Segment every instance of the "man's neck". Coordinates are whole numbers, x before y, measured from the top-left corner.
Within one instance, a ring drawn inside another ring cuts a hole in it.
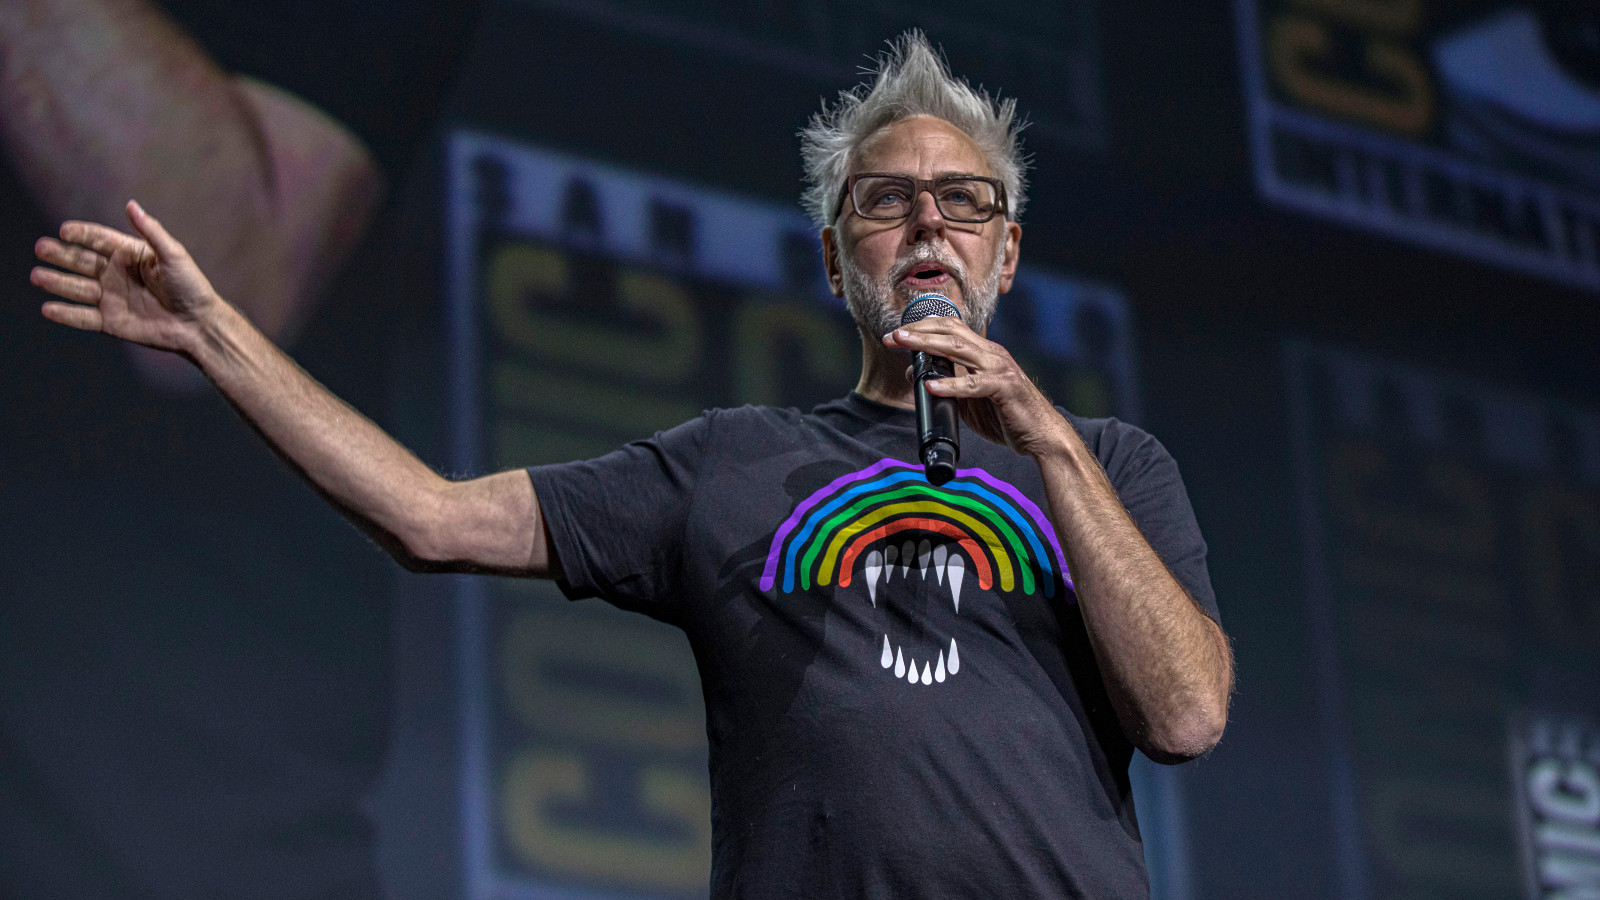
[[[884,347],[880,338],[862,334],[862,370],[855,391],[867,399],[887,405],[907,409],[914,408],[913,392],[906,372],[911,363],[909,354],[891,351]]]

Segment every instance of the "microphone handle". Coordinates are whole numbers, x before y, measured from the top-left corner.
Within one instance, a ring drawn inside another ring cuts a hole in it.
[[[935,485],[941,485],[955,476],[955,465],[959,457],[959,420],[954,399],[929,394],[925,383],[927,379],[949,377],[954,374],[953,366],[948,359],[917,351],[913,357],[914,397],[919,439],[919,450],[928,481]]]

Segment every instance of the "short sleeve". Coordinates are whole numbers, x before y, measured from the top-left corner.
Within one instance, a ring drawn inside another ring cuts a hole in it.
[[[1207,549],[1176,462],[1160,442],[1141,430],[1112,418],[1099,437],[1096,454],[1134,523],[1173,575],[1205,613],[1220,624],[1220,616],[1207,565]]]
[[[709,419],[702,417],[643,441],[633,442],[605,456],[585,461],[533,467],[527,469],[563,575],[560,587],[571,600],[596,596],[624,609],[641,612],[672,624],[679,624],[683,601],[677,589],[683,557],[685,526],[698,478]]]

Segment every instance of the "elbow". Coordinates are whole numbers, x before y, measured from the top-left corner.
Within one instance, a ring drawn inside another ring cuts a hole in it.
[[[1209,753],[1221,740],[1226,728],[1234,683],[1234,665],[1232,651],[1226,637],[1213,623],[1212,630],[1218,641],[1218,664],[1208,669],[1188,690],[1172,698],[1176,703],[1165,708],[1166,713],[1154,721],[1146,720],[1143,735],[1147,740],[1134,742],[1153,762],[1175,766]]]
[[[419,554],[403,546],[397,546],[388,548],[391,557],[406,571],[415,574],[424,574],[448,571],[448,568],[443,561]]]
[[[398,564],[405,570],[412,573],[431,573],[445,570],[444,556],[428,538],[410,531],[405,532],[383,528],[374,523],[357,521],[358,526]]]
[[[458,558],[459,552],[451,538],[455,533],[448,520],[448,485],[444,492],[431,492],[426,501],[412,505],[405,516],[388,529],[382,543],[393,559],[405,570],[415,573],[434,573],[452,570],[452,562]]]
[[[394,559],[412,572],[471,573],[545,577],[553,570],[546,555],[531,485],[525,473],[515,470],[459,483],[433,477],[425,489],[411,494],[412,500],[399,506],[404,512],[396,517]]]
[[[394,560],[409,573],[434,573],[452,570],[452,561],[457,557],[446,543],[440,529],[417,527],[409,529],[402,535],[395,535],[393,540],[386,543],[386,548]]]
[[[1205,704],[1157,729],[1150,729],[1145,736],[1145,740],[1138,742],[1139,749],[1154,762],[1166,765],[1177,765],[1197,758],[1209,752],[1220,742],[1227,724],[1227,707],[1225,701],[1219,704]]]
[[[291,342],[324,294],[330,282],[364,236],[385,190],[384,176],[371,151],[353,132],[304,100],[279,87],[241,75],[230,82],[234,107],[248,125],[256,157],[240,164],[243,171],[258,173],[255,180],[237,179],[238,186],[250,185],[250,196],[237,199],[223,225],[243,229],[245,255],[222,253],[222,259],[235,261],[211,273],[221,291],[243,308],[258,327],[275,341]]]

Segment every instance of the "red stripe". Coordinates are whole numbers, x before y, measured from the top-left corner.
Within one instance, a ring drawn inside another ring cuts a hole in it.
[[[848,587],[851,582],[855,560],[862,550],[875,540],[906,530],[920,530],[938,533],[957,540],[977,569],[979,588],[986,590],[991,589],[993,582],[991,566],[980,545],[957,526],[943,520],[924,518],[905,518],[892,521],[859,535],[848,545],[841,562],[841,573],[838,583],[839,587]]]

